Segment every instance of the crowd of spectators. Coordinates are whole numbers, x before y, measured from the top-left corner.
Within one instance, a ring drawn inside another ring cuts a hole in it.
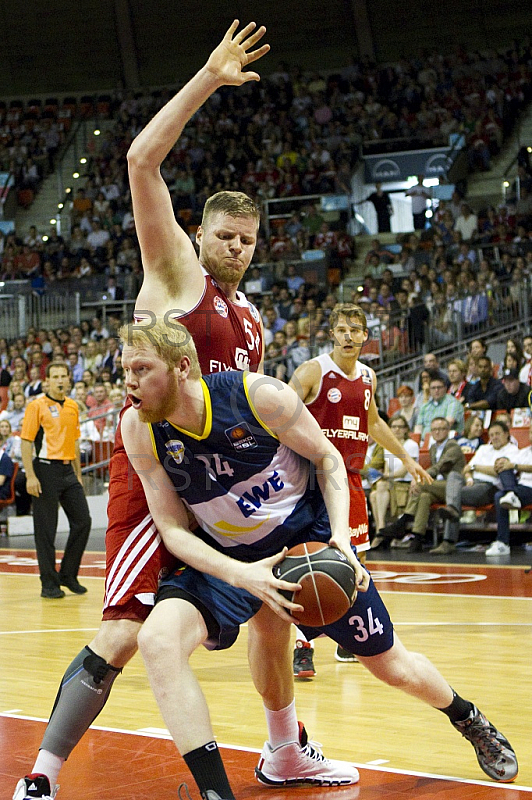
[[[95,443],[112,443],[118,414],[124,402],[125,390],[117,332],[122,320],[118,315],[109,315],[104,326],[100,317],[61,329],[48,331],[30,328],[25,336],[10,342],[0,338],[0,384],[4,407],[0,414],[0,451],[20,466],[16,481],[16,509],[19,514],[28,513],[31,499],[26,492],[20,449],[20,431],[27,405],[46,390],[46,368],[49,363],[61,361],[69,366],[71,373],[71,395],[80,408],[81,434],[80,450],[83,464],[94,462]],[[464,453],[471,455],[486,443],[488,422],[506,425],[510,443],[517,412],[522,415],[521,426],[529,421],[529,396],[532,389],[532,338],[532,333],[521,339],[510,337],[500,363],[494,364],[487,355],[488,343],[483,339],[474,340],[465,353],[459,349],[443,366],[434,353],[427,353],[417,379],[401,385],[388,408],[380,411],[390,415],[390,425],[416,459],[430,444],[429,438],[437,421],[442,419]],[[286,283],[276,283],[264,297],[261,309],[265,323],[266,373],[287,381],[302,362],[315,355],[330,352],[332,345],[329,335],[328,318],[337,300],[333,291],[323,296],[316,291],[305,295],[305,285],[295,281],[300,286],[293,297]],[[379,527],[384,526],[387,510],[397,516],[407,503],[411,477],[385,453],[383,470],[372,478],[371,485],[382,478],[383,484],[373,486],[372,500]],[[495,547],[497,551],[509,546],[509,534],[505,534],[507,541]],[[493,499],[498,486],[497,481],[491,481]],[[411,542],[411,533],[397,541]]]
[[[448,144],[451,133],[465,136],[469,148],[471,166],[489,167],[489,156],[499,149],[505,134],[531,96],[530,84],[532,57],[529,46],[516,45],[505,51],[483,55],[460,50],[454,54],[428,53],[387,66],[359,60],[330,75],[308,74],[282,63],[259,83],[249,81],[236,92],[229,86],[217,91],[191,120],[163,165],[163,176],[170,187],[177,216],[193,236],[208,196],[221,189],[243,189],[258,202],[314,194],[350,194],[350,177],[363,143],[407,138],[412,146]],[[110,98],[104,109],[116,120],[114,126],[103,134],[72,197],[73,231],[68,242],[55,232],[33,232],[23,241],[0,237],[1,272],[3,279],[39,275],[44,287],[56,280],[102,273],[117,277],[123,272],[133,276],[125,288],[132,297],[142,274],[127,180],[126,153],[134,137],[171,95],[170,88],[147,93],[138,92]],[[0,165],[15,172],[18,185],[35,187],[50,168],[72,117],[82,106],[71,102],[43,105],[38,101],[0,106]],[[341,275],[353,254],[353,242],[345,230],[344,219],[330,227],[313,205],[289,213],[278,225],[262,228],[255,256],[256,263],[298,258],[306,249],[324,249]],[[470,241],[472,220],[458,220],[452,204],[453,221],[446,217],[443,203],[438,214],[438,235],[446,247]],[[498,211],[481,219],[480,236],[505,241],[508,231],[499,227]],[[529,187],[523,186],[516,218],[531,214],[527,204]]]
[[[532,172],[527,155],[521,167],[520,195],[510,192],[506,201],[496,209],[486,205],[475,208],[455,189],[451,201],[439,201],[423,230],[397,235],[394,245],[383,245],[378,238],[373,241],[365,259],[365,275],[352,299],[365,307],[371,330],[381,343],[380,356],[385,359],[403,357],[425,345],[431,348],[445,347],[465,336],[481,335],[491,326],[518,318],[527,311],[532,269],[532,193]]]
[[[56,156],[70,127],[75,107],[68,105],[60,108],[58,100],[51,98],[44,103],[39,99],[32,99],[26,103],[20,100],[12,100],[9,104],[0,100],[0,170],[12,175],[19,204],[26,207],[30,205],[43,180],[54,168]]]
[[[422,57],[405,58],[397,64],[379,68],[369,64],[352,64],[351,81],[356,90],[357,129],[371,148],[371,140],[391,140],[389,149],[397,149],[396,139],[405,139],[409,148],[448,145],[451,134],[464,135],[471,168],[489,169],[491,156],[499,152],[504,137],[508,134],[520,111],[531,99],[530,79],[532,63],[532,53],[528,44],[516,45],[511,50],[482,54],[461,49],[451,54],[425,52]]]
[[[511,522],[527,522],[531,511],[523,506],[531,503],[532,446],[531,396],[532,392],[532,333],[521,339],[509,337],[501,364],[494,364],[487,354],[489,344],[483,339],[473,340],[466,355],[451,358],[443,369],[435,353],[427,353],[417,380],[402,384],[388,406],[389,424],[411,456],[433,470],[430,474],[443,482],[434,488],[416,487],[400,462],[385,452],[383,466],[373,472],[366,489],[373,512],[375,536],[372,541],[373,550],[388,546],[415,552],[421,550],[429,521],[430,503],[439,502],[436,513],[440,513],[444,523],[444,537],[442,542],[433,546],[430,553],[450,556],[459,545],[460,525],[477,521],[477,509],[484,521],[490,513],[497,521],[497,538],[488,546],[478,545],[490,558],[510,555]],[[453,454],[452,466],[448,459],[457,445],[463,454],[459,459]],[[515,366],[506,366],[509,355],[514,359]],[[386,515],[389,510],[392,520],[387,526]],[[446,449],[449,441],[453,442],[453,451]],[[437,515],[432,524],[438,525]]]

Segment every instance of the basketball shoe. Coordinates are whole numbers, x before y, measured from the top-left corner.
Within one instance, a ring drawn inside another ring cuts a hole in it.
[[[42,774],[35,773],[24,777],[18,782],[13,796],[13,800],[46,800],[53,800],[59,788],[58,785],[51,789],[48,777]]]
[[[178,788],[178,800],[193,800],[189,792],[188,785],[185,783],[181,783]],[[213,790],[207,790],[201,793],[202,800],[223,800],[217,792]]]
[[[313,658],[314,650],[308,642],[297,640],[293,659],[293,675],[297,678],[313,678],[316,674],[313,662]]]
[[[501,782],[513,782],[517,776],[518,770],[517,758],[514,751],[507,739],[499,732],[474,705],[467,720],[451,723],[474,747],[480,767],[493,780]]]
[[[311,785],[334,786],[358,783],[359,774],[356,768],[348,762],[330,760],[324,757],[317,743],[309,742],[306,731],[303,725],[299,722],[299,740],[281,745],[273,749],[269,742],[265,742],[258,765],[254,771],[259,782],[271,786],[284,786]]]
[[[335,655],[335,659],[340,662],[347,663],[354,663],[359,662],[355,655],[338,644],[336,650]]]

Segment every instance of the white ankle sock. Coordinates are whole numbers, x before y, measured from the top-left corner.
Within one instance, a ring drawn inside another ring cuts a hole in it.
[[[41,749],[39,752],[33,768],[32,773],[45,774],[49,779],[52,791],[57,783],[58,776],[65,759],[55,755],[48,751]]]
[[[314,643],[313,640],[308,640],[307,638],[297,626],[295,626],[296,634],[296,646],[297,648],[299,642],[308,643],[312,648]]]
[[[270,746],[274,749],[281,745],[299,740],[299,728],[295,706],[295,700],[293,700],[290,705],[280,710],[274,711],[264,707],[268,730]]]

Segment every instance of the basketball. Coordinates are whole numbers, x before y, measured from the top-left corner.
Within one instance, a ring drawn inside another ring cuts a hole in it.
[[[293,547],[288,551],[284,560],[274,568],[274,574],[277,578],[301,585],[301,590],[296,592],[280,591],[286,598],[302,606],[305,610],[297,613],[297,621],[304,625],[315,627],[331,624],[342,617],[352,605],[356,598],[355,571],[344,554],[337,549],[320,542],[308,542]]]

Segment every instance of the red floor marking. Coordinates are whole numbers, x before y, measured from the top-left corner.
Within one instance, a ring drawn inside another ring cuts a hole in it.
[[[372,560],[368,562],[368,567],[378,588],[382,590],[435,593],[519,597],[532,597],[532,573],[526,575],[522,566],[505,566],[421,563],[409,563]],[[38,574],[37,560],[34,549],[6,549],[0,549],[0,573]],[[80,570],[80,576],[105,577],[105,553],[87,551],[84,555]],[[61,551],[57,551],[59,560]]]
[[[385,590],[433,593],[518,597],[532,597],[532,573],[526,575],[523,566],[493,566],[489,565],[416,563],[369,561],[367,566],[378,589]]]
[[[149,798],[176,797],[177,786],[183,781],[187,782],[192,800],[198,800],[200,794],[171,741],[122,733],[91,729],[75,750],[60,774],[60,800],[142,800]],[[530,797],[530,790],[491,783],[456,781],[437,777],[361,768],[361,782],[356,786],[320,788],[305,787],[280,790],[265,787],[256,782],[253,772],[258,760],[257,753],[222,748],[222,754],[233,789],[239,800],[289,800],[293,797],[308,800],[450,800],[523,800]],[[2,756],[0,771],[0,800],[10,800],[16,781],[31,769],[45,726],[42,722],[0,716],[0,749]]]
[[[39,574],[35,549],[11,549],[5,548],[0,550],[0,573]],[[86,551],[83,557],[81,566],[79,576],[100,577],[105,577],[105,553],[101,552],[94,552]],[[63,551],[57,550],[57,560],[59,561]]]

